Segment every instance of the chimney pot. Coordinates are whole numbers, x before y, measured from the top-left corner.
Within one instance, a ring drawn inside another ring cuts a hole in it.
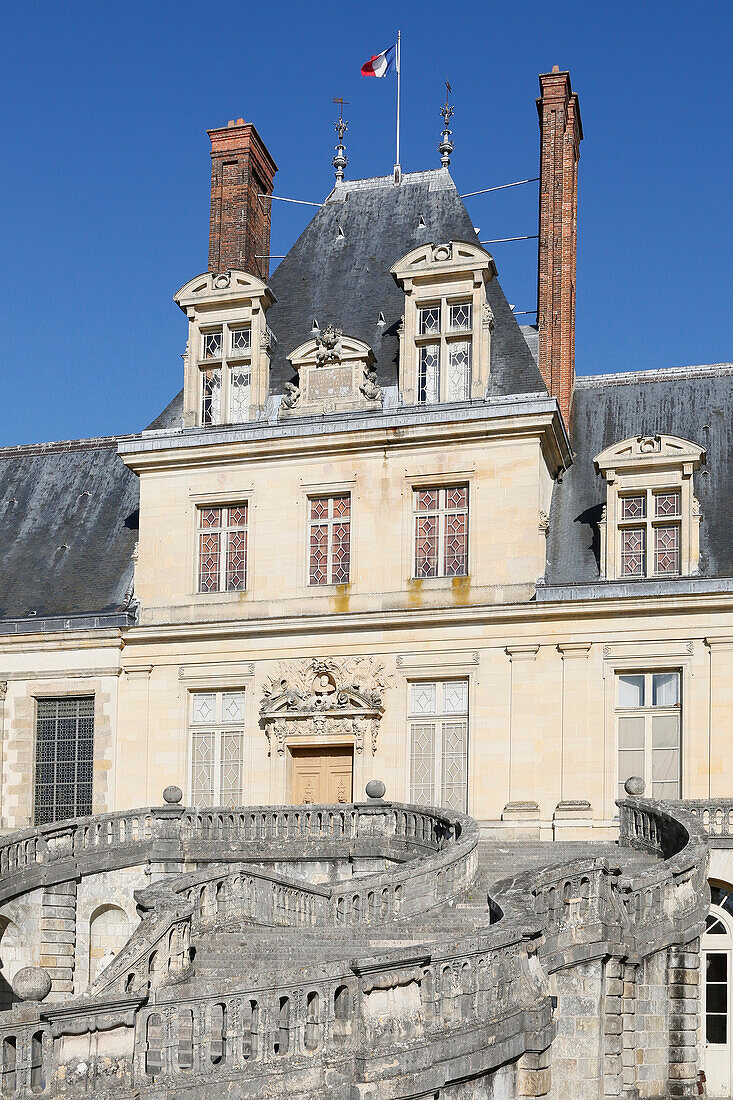
[[[559,67],[558,65],[554,65],[552,69],[552,73],[559,73]]]
[[[254,126],[240,119],[237,123],[230,119],[226,127],[210,130],[212,167],[209,254],[209,272],[218,273],[233,269],[244,270],[266,281],[269,274],[271,204],[260,197],[272,195],[274,176],[277,166]]]

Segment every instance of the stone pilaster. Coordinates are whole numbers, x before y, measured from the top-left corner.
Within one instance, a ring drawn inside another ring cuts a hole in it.
[[[77,884],[73,881],[56,884],[43,890],[40,927],[40,965],[46,969],[51,977],[52,985],[48,1000],[60,1000],[74,992],[74,974],[76,939]]]
[[[632,1100],[637,1096],[636,1085],[636,967],[627,964],[623,966],[622,1023],[622,1049],[621,1053],[622,1067],[622,1085],[621,1094],[624,1100]]]
[[[622,1026],[623,978],[623,965],[619,959],[609,958],[606,962],[604,970],[603,1034],[603,1098],[619,1097],[622,1090]]]
[[[669,1006],[669,1097],[692,1097],[698,1095],[697,1082],[698,1065],[697,1048],[700,1005],[700,944],[698,939],[682,947],[669,947],[667,961],[667,974]]]

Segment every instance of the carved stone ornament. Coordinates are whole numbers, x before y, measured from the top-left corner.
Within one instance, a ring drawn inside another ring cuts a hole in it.
[[[539,514],[538,527],[541,532],[548,533],[550,525],[550,520],[546,511],[540,510]]]
[[[273,674],[262,684],[261,722],[268,740],[270,756],[274,750],[280,755],[284,755],[286,742],[305,738],[352,740],[357,753],[362,753],[367,742],[375,755],[381,718],[384,712],[383,693],[391,684],[391,678],[386,676],[383,665],[370,657],[316,658],[280,662]]]
[[[381,408],[383,396],[374,365],[375,357],[370,347],[361,341],[343,334],[341,330],[329,324],[288,356],[294,370],[298,376],[298,382],[285,382],[285,394],[281,401],[279,414],[282,418],[297,415],[318,415],[356,410]]]
[[[490,332],[493,332],[495,325],[495,318],[491,307],[489,303],[485,301],[483,308],[482,321],[484,325],[488,327]]]

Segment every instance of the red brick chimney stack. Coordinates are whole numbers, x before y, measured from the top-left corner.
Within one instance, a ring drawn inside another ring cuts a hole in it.
[[[540,130],[540,165],[538,287],[539,366],[550,395],[556,396],[568,425],[575,373],[575,295],[577,240],[577,201],[579,148],[583,135],[577,94],[572,91],[570,75],[554,66],[552,72],[539,76],[541,94],[537,101]]]
[[[244,270],[266,281],[269,275],[270,232],[271,224],[271,200],[262,196],[272,194],[276,165],[254,126],[240,119],[228,123],[227,127],[209,130],[212,157],[209,270],[218,273],[232,268]]]

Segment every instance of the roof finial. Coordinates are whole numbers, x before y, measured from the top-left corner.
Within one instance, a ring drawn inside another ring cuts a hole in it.
[[[342,97],[333,98],[333,104],[340,104],[340,116],[335,128],[339,141],[336,147],[336,152],[332,160],[335,171],[336,182],[342,182],[344,178],[344,170],[348,163],[348,159],[343,141],[343,138],[348,126],[348,122],[343,119],[343,107],[347,101],[344,101]]]
[[[441,155],[441,163],[444,168],[448,168],[450,164],[450,157],[454,149],[454,143],[451,139],[451,135],[452,131],[449,127],[449,121],[454,111],[454,107],[449,105],[448,98],[452,90],[450,84],[446,79],[446,99],[445,104],[441,107],[440,112],[444,120],[444,125],[438,150]]]

